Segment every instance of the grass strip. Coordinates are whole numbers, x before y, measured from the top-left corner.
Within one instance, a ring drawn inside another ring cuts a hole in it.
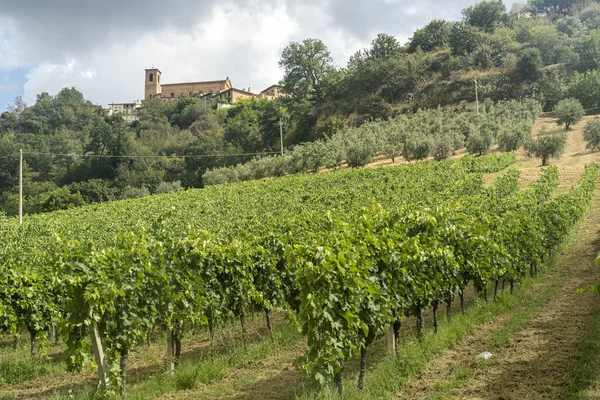
[[[583,343],[579,350],[577,366],[571,372],[569,382],[569,386],[561,397],[568,400],[598,399],[600,396],[600,382],[598,379],[598,370],[600,367],[600,337],[597,332],[600,332],[600,314],[596,312],[590,319],[590,323],[587,328],[583,333]]]

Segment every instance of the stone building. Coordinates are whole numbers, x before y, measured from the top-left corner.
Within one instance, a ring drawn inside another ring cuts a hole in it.
[[[112,103],[109,105],[108,112],[109,115],[113,115],[117,114],[122,116],[122,117],[126,122],[130,123],[139,119],[138,113],[142,106],[141,101],[137,101],[133,103]]]
[[[260,98],[265,98],[269,100],[272,100],[281,96],[282,96],[282,91],[283,87],[279,85],[276,84],[269,87],[262,91],[258,96]]]
[[[172,101],[183,95],[193,95],[205,99],[205,101],[217,102],[221,105],[230,105],[241,99],[258,98],[264,98],[270,101],[283,95],[281,86],[277,85],[273,85],[257,94],[252,92],[250,88],[246,90],[233,87],[229,77],[223,80],[179,83],[171,83],[165,84],[161,82],[161,71],[157,68],[145,69],[145,87],[144,100],[157,99],[165,101]],[[109,105],[108,111],[109,115],[117,114],[122,116],[125,121],[130,123],[139,119],[138,112],[143,106],[142,102],[137,101],[134,103],[113,103]]]
[[[161,72],[158,68],[145,69],[145,100],[154,99],[161,99],[165,101],[173,100],[180,96],[185,94],[189,95],[206,96],[230,103],[234,103],[240,99],[249,98],[267,98],[271,100],[279,96],[280,92],[278,85],[273,85],[259,94],[252,93],[249,88],[245,90],[233,87],[229,77],[224,80],[163,84],[161,81]]]

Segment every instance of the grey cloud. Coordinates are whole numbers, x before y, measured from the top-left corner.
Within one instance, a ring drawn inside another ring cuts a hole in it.
[[[333,21],[333,25],[338,27],[362,41],[369,40],[375,37],[377,33],[386,33],[395,35],[405,39],[411,36],[415,30],[425,25],[433,19],[459,20],[461,16],[461,9],[473,4],[476,0],[331,0],[321,2],[323,11],[327,13]],[[290,8],[293,12],[296,6],[307,1],[290,0],[292,4]]]
[[[209,0],[179,0],[167,2],[158,0],[128,1],[107,0],[103,1],[73,0],[3,0],[0,9],[0,16],[14,22],[16,34],[12,40],[20,47],[25,62],[32,63],[62,61],[67,57],[81,56],[115,42],[129,43],[150,32],[160,33],[166,29],[186,31],[211,16],[211,10],[216,1]]]
[[[158,34],[167,30],[188,31],[211,18],[214,4],[224,4],[215,0],[163,0],[127,1],[107,0],[103,1],[87,0],[2,0],[0,16],[13,21],[16,33],[13,42],[20,49],[19,53],[24,64],[36,64],[40,62],[62,62],[69,57],[81,57],[114,43],[125,44],[133,42],[146,35]],[[380,32],[393,34],[402,39],[409,38],[414,30],[424,25],[433,18],[458,19],[462,8],[472,4],[473,0],[284,0],[292,19],[297,16],[299,27],[309,35],[320,37],[318,29],[314,30],[312,16],[297,12],[306,4],[315,6],[323,12],[332,23],[328,28],[338,29],[362,42],[367,42]],[[230,3],[259,12],[256,0],[237,0]],[[275,4],[279,0],[266,0]]]

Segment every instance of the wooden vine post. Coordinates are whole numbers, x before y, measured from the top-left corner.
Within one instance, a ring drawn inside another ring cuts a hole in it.
[[[167,335],[167,368],[166,372],[171,375],[174,371],[174,341],[173,334],[172,330],[168,330]]]
[[[388,352],[387,350],[388,355],[394,356],[396,352],[396,337],[395,333],[394,324],[391,324],[388,329],[387,336],[387,346]]]
[[[105,359],[101,340],[98,329],[96,324],[93,324],[90,328],[90,334],[92,349],[98,369],[98,376],[103,388],[106,389],[107,387],[106,363]]]

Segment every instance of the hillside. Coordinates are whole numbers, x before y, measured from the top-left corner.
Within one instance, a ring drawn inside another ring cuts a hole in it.
[[[599,45],[600,3],[590,0],[532,0],[524,8],[507,10],[507,5],[498,0],[480,2],[463,10],[461,21],[435,20],[417,30],[406,44],[385,32],[376,36],[369,47],[358,51],[348,60],[333,60],[326,44],[317,38],[291,43],[283,50],[280,61],[285,95],[273,101],[257,100],[240,102],[234,107],[220,110],[193,96],[183,96],[172,102],[146,102],[139,120],[130,125],[89,102],[76,88],[64,89],[54,96],[40,92],[34,105],[26,105],[20,99],[0,116],[0,210],[15,216],[17,207],[18,150],[25,150],[25,213],[37,213],[106,201],[205,186],[204,176],[207,171],[247,163],[257,156],[280,154],[280,131],[285,152],[290,155],[297,149],[296,156],[305,150],[303,143],[317,143],[308,151],[329,142],[333,135],[379,120],[391,120],[424,109],[431,110],[441,106],[448,111],[474,110],[476,80],[480,107],[499,101],[534,99],[546,111],[550,111],[561,99],[575,97],[589,113],[597,112],[600,105]],[[301,162],[300,172],[311,170]],[[295,173],[296,167],[279,173]]]
[[[577,294],[577,288],[600,281],[592,263],[598,250],[597,236],[600,231],[600,196],[597,188],[591,211],[570,239],[570,243],[543,266],[541,278],[525,279],[513,297],[508,295],[508,288],[498,301],[484,302],[471,285],[465,293],[468,314],[460,316],[458,298],[453,305],[455,312],[450,322],[441,317],[439,335],[431,333],[431,311],[426,309],[426,330],[422,346],[416,341],[415,317],[409,317],[403,321],[401,368],[386,357],[386,338],[379,339],[371,346],[365,392],[355,391],[353,383],[360,369],[356,357],[346,364],[346,398],[429,398],[436,397],[471,398],[533,397],[543,391],[551,398],[567,398],[599,385],[593,372],[599,360],[595,333],[599,309],[595,293]],[[246,351],[239,346],[240,336],[239,326],[227,324],[214,337],[218,356],[210,362],[211,341],[206,331],[183,337],[182,361],[172,381],[163,374],[164,336],[155,331],[150,343],[131,352],[129,362],[129,398],[185,398],[288,399],[297,396],[301,399],[337,397],[316,391],[294,362],[308,347],[284,314],[274,313],[272,320],[275,342],[270,343],[261,312],[248,316],[246,338],[248,345]],[[226,213],[203,214],[207,221],[193,223],[208,224],[213,231],[228,230],[227,224],[216,226],[211,221],[229,213],[245,223],[239,228],[243,231],[257,223],[284,216],[270,207],[295,208],[290,218],[305,213],[302,201],[280,202],[273,196],[261,196],[261,187],[282,184],[282,190],[292,190],[291,182],[313,181],[312,185],[300,184],[307,191],[301,198],[312,198],[316,182],[332,187],[339,177],[372,177],[359,184],[371,186],[376,176],[394,186],[402,182],[397,168],[386,170],[355,170],[345,173],[325,174],[317,179],[312,175],[284,178],[278,182],[247,183],[213,188],[198,193],[205,201],[194,202],[194,207],[210,210],[210,192],[222,194],[215,201],[225,206]],[[24,340],[14,352],[7,336],[0,345],[4,368],[0,371],[0,396],[23,399],[32,398],[92,397],[95,372],[86,368],[83,374],[65,374],[61,361],[49,364],[28,361],[28,348]],[[587,152],[582,137],[583,121],[569,132],[566,150],[562,157],[551,162],[560,171],[559,182],[555,195],[564,194],[583,175],[585,163],[600,160],[600,153]],[[116,208],[115,204],[82,208],[81,221],[94,221],[93,215],[106,216],[94,222],[94,232],[86,228],[85,232],[107,238],[119,228],[111,223],[117,214],[112,210],[110,219],[101,211]],[[78,228],[88,226],[68,216],[73,210],[35,217],[43,226],[31,226],[39,235],[52,226],[79,237]],[[271,202],[259,221],[251,217],[257,210],[236,208],[234,200],[224,194],[238,187],[252,188],[249,194]],[[520,185],[524,190],[540,178],[543,169],[538,159],[532,159],[520,152],[514,167],[521,172]],[[148,216],[160,202],[160,197],[127,201],[123,206],[130,209],[124,217],[131,217],[136,213]],[[473,363],[474,356],[488,349],[495,355],[489,363]],[[356,194],[345,198],[357,203],[368,201],[359,197],[371,195],[357,186]],[[419,163],[424,175],[418,179],[424,188],[428,186],[425,172],[437,163]],[[550,117],[536,120],[536,135],[543,125],[556,124]],[[339,201],[340,192],[326,193],[327,202]],[[486,182],[495,181],[506,172],[486,174]],[[403,190],[386,191],[384,185],[382,194],[406,196]],[[167,195],[163,200],[195,196],[192,192],[183,195]],[[63,350],[60,345],[49,349],[53,358]],[[320,221],[325,215],[318,213],[310,217]],[[105,221],[108,235],[100,232]],[[63,215],[68,223],[61,228]],[[98,245],[106,239],[94,241]],[[233,221],[232,228],[240,223]]]

